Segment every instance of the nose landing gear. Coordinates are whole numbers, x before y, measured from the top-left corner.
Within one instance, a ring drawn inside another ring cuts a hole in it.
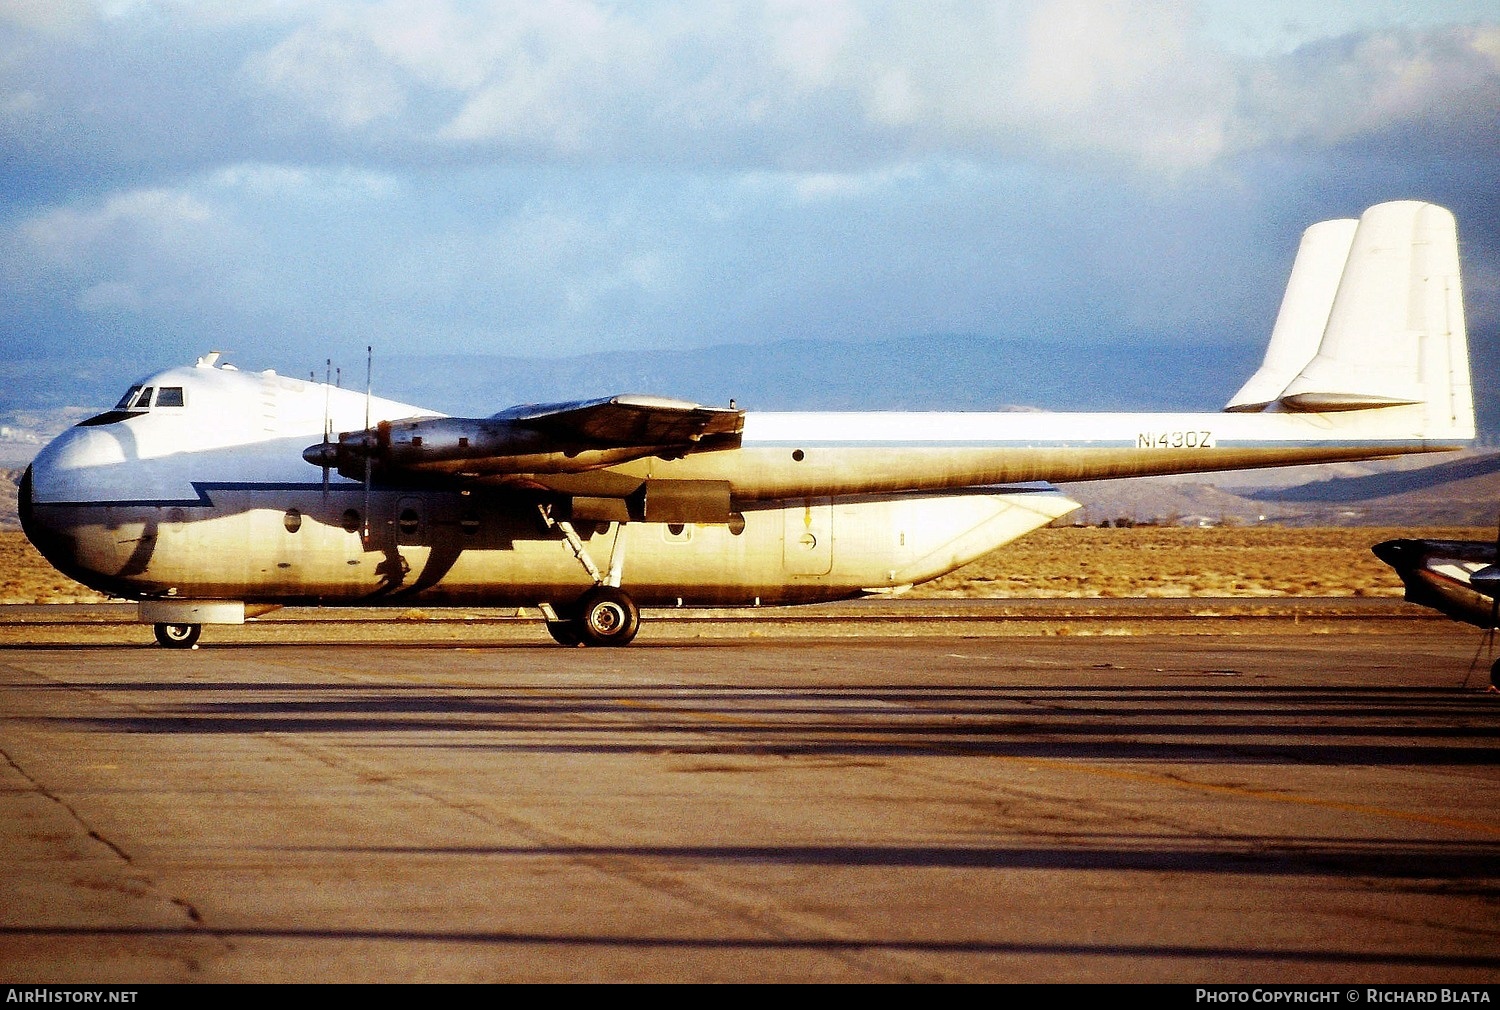
[[[201,631],[201,624],[155,623],[154,628],[155,638],[159,645],[167,648],[184,649],[192,648],[198,641]]]

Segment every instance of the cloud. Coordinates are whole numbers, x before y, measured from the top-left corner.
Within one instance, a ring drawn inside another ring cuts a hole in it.
[[[1338,145],[1363,137],[1376,137],[1399,131],[1439,145],[1449,138],[1488,141],[1490,154],[1500,142],[1494,125],[1500,105],[1500,26],[1458,26],[1429,32],[1397,31],[1371,32],[1312,43],[1282,57],[1267,62],[1246,75],[1242,112],[1237,127],[1239,147],[1254,147],[1277,143]]]
[[[1301,228],[1396,196],[1439,200],[1457,211],[1471,264],[1472,322],[1500,321],[1497,111],[1500,107],[1500,19],[1340,22],[1337,3],[1294,45],[1230,45],[1216,8],[1165,2],[898,3],[618,4],[574,0],[512,5],[440,1],[33,4],[12,3],[0,9],[0,268],[12,298],[0,308],[0,356],[43,334],[63,345],[109,347],[127,316],[139,322],[128,338],[172,343],[180,357],[221,341],[273,357],[341,343],[544,354],[817,336],[881,340],[937,332],[1111,336],[1121,341],[1193,333],[1218,342],[1263,339]]]
[[[74,35],[94,22],[97,16],[95,5],[85,0],[0,0],[0,23],[21,27],[29,31],[52,36]]]
[[[364,31],[341,16],[335,22],[300,28],[265,52],[253,54],[244,61],[244,74],[265,93],[282,98],[286,104],[312,119],[321,120],[338,129],[353,130],[370,127],[375,121],[398,118],[406,108],[406,92],[399,74]]]
[[[18,250],[22,261],[32,261],[67,273],[83,273],[99,262],[136,262],[143,256],[170,255],[192,244],[191,234],[211,225],[214,213],[205,203],[189,194],[161,189],[150,189],[112,195],[96,208],[81,210],[67,207],[50,211],[20,223],[15,237],[22,248]]]
[[[851,3],[620,7],[578,0],[516,6],[389,0],[380,4],[129,5],[71,32],[45,31],[18,17],[0,39],[9,57],[0,71],[0,123],[12,137],[2,142],[24,167],[45,149],[65,149],[113,174],[122,164],[196,168],[206,160],[486,164],[512,157],[569,164],[649,164],[718,171],[850,171],[927,158],[1036,159],[1065,165],[1096,158],[1143,173],[1181,173],[1261,145],[1365,135],[1433,115],[1477,125],[1495,96],[1496,25],[1363,32],[1317,41],[1286,54],[1248,55],[1218,44],[1193,6],[1100,0],[1042,0],[1027,4],[892,5]]]

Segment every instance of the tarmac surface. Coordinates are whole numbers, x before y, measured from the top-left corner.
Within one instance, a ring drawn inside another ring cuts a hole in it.
[[[1121,607],[1072,618],[1061,608],[1032,624],[936,616],[798,627],[751,619],[725,633],[650,622],[630,649],[559,649],[531,621],[408,619],[415,631],[346,618],[338,627],[289,612],[282,623],[206,629],[200,650],[158,650],[147,631],[93,614],[0,617],[0,982],[15,984],[207,981],[1055,981],[1496,983],[1500,978],[1500,695],[1489,694],[1480,633],[1390,603],[1329,625],[1204,615],[1179,602],[1179,622],[1118,631]],[[477,642],[433,641],[466,623]]]

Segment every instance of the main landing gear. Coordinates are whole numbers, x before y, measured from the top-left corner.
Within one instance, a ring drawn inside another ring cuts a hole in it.
[[[561,531],[567,544],[595,584],[569,605],[551,607],[556,616],[547,620],[547,630],[554,640],[565,646],[625,646],[634,639],[640,624],[639,608],[629,594],[620,588],[624,557],[623,542],[624,523],[613,523],[615,533],[608,572],[601,573],[590,557],[586,548],[570,522],[553,519],[544,506],[542,512],[544,522]]]
[[[605,585],[588,590],[573,605],[558,613],[558,619],[546,622],[549,633],[560,645],[623,646],[633,641],[639,626],[639,609],[629,595],[619,588]]]
[[[159,645],[167,648],[186,649],[194,647],[198,640],[201,633],[201,624],[156,623],[154,627],[155,638]]]

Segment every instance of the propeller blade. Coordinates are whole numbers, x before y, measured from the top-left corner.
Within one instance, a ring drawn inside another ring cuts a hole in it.
[[[325,414],[323,428],[323,436],[322,495],[325,505],[328,497],[330,475],[329,452],[327,448],[330,444],[332,427],[331,414],[331,391],[330,384],[332,376],[331,358],[325,360]]]

